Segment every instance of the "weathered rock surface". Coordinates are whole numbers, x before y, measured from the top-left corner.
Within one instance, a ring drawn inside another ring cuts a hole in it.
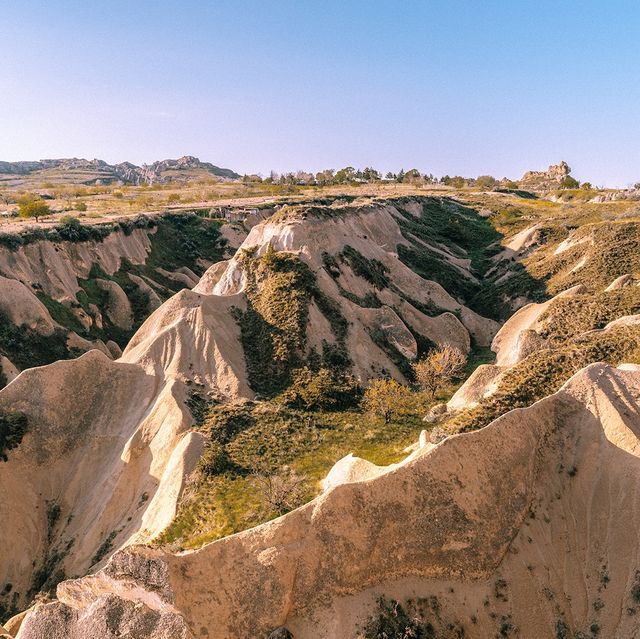
[[[522,188],[531,188],[542,189],[557,188],[565,178],[569,176],[571,170],[565,161],[561,161],[558,165],[550,165],[547,171],[529,171],[525,173],[519,181]]]
[[[14,279],[0,277],[0,311],[16,326],[25,326],[44,335],[51,335],[57,327],[46,307],[26,285]]]
[[[600,636],[631,639],[640,632],[639,604],[635,595],[640,573],[635,548],[640,529],[640,514],[635,505],[640,497],[640,372],[593,364],[574,376],[559,392],[527,408],[511,411],[480,431],[447,438],[439,446],[422,448],[404,463],[362,481],[340,483],[306,506],[257,528],[217,541],[197,551],[175,555],[145,547],[122,550],[98,574],[58,586],[58,602],[37,607],[26,618],[18,638],[77,637],[87,628],[95,639],[126,635],[132,619],[148,619],[146,639],[165,639],[167,626],[179,637],[207,637],[211,639],[254,639],[284,626],[298,639],[354,638],[364,619],[373,613],[377,596],[437,602],[429,619],[437,632],[454,622],[464,627],[465,637],[483,639],[515,626],[522,637],[557,638],[558,628],[568,636],[588,635],[596,625]],[[105,631],[104,617],[113,619],[113,626]]]
[[[17,597],[17,604],[24,603],[50,578],[81,574],[124,543],[148,539],[165,528],[173,517],[185,474],[191,471],[201,451],[201,443],[194,434],[187,433],[191,418],[183,403],[187,391],[182,385],[149,376],[140,366],[113,362],[98,351],[92,351],[75,360],[58,362],[49,366],[27,370],[0,392],[0,409],[23,411],[29,418],[29,429],[18,447],[10,452],[8,461],[0,464],[0,536],[2,540],[2,557],[0,563],[0,584],[12,583],[11,597]]]
[[[133,314],[130,302],[124,290],[114,281],[101,279],[97,278],[96,283],[99,288],[107,293],[107,303],[105,311],[110,321],[116,326],[124,330],[130,330],[133,325]]]

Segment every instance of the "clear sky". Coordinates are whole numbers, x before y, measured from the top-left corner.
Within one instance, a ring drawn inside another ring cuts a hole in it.
[[[244,173],[372,165],[384,171],[415,167],[428,173],[519,177],[528,168],[540,169],[565,158],[578,179],[619,187],[640,180],[640,3],[632,0],[438,0],[230,0],[223,2],[199,0],[0,0],[0,159],[13,160],[71,156],[140,163],[189,154]]]

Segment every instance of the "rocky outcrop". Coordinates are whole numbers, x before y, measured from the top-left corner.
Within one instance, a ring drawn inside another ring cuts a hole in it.
[[[0,276],[0,312],[12,323],[19,327],[25,326],[44,335],[50,336],[57,327],[45,305],[39,300],[32,290],[19,281]]]
[[[127,296],[120,286],[114,281],[97,278],[96,281],[97,286],[107,294],[107,299],[105,311],[110,321],[116,326],[124,330],[130,330],[133,325],[133,314],[130,302]]]
[[[565,161],[561,161],[558,165],[550,165],[547,171],[527,171],[522,177],[519,182],[521,188],[545,189],[558,188],[564,179],[570,175],[571,169]]]
[[[338,303],[350,324],[347,348],[354,361],[354,370],[363,381],[385,369],[402,378],[396,366],[371,338],[371,332],[381,327],[380,314],[394,315],[393,325],[404,334],[401,345],[391,340],[392,345],[405,356],[412,354],[415,348],[405,332],[414,331],[436,344],[450,344],[468,353],[472,336],[478,344],[489,345],[499,326],[495,321],[482,317],[456,300],[439,283],[420,277],[399,259],[397,251],[399,245],[411,245],[403,235],[396,219],[401,215],[392,204],[319,209],[316,213],[308,213],[304,208],[288,217],[268,220],[252,228],[237,253],[223,268],[219,264],[204,275],[197,290],[223,296],[242,293],[246,285],[241,259],[243,251],[252,251],[254,255],[262,255],[270,246],[273,250],[294,252],[310,267],[322,292]],[[346,246],[366,263],[385,269],[389,286],[377,286],[343,260],[330,274],[326,262],[327,257],[338,260]],[[314,330],[318,342],[324,339],[331,343],[334,339],[330,333]],[[389,309],[367,308],[369,298],[375,306]],[[425,306],[435,311],[428,315],[422,311]]]
[[[281,518],[191,552],[174,555],[158,549],[130,547],[114,556],[106,567],[93,576],[60,584],[55,603],[36,606],[23,623],[19,639],[61,636],[78,638],[89,628],[95,639],[127,634],[132,619],[147,619],[147,639],[165,639],[167,626],[179,637],[219,639],[266,637],[273,629],[285,627],[298,639],[354,638],[368,616],[376,615],[375,601],[379,597],[426,602],[422,613],[436,632],[462,626],[465,637],[481,639],[517,626],[520,636],[545,639],[591,633],[596,626],[601,636],[631,639],[640,632],[638,608],[639,567],[633,550],[640,531],[640,517],[634,505],[640,496],[640,367],[622,370],[595,363],[574,376],[559,392],[527,408],[511,411],[480,431],[448,438],[436,446],[424,446],[405,462],[384,472],[340,482],[309,504]],[[104,617],[114,620],[107,631]]]

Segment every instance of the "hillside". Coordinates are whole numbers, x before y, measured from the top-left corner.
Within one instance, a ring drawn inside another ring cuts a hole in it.
[[[117,358],[135,331],[152,312],[177,291],[194,286],[206,268],[223,257],[226,243],[221,221],[204,220],[192,214],[168,214],[157,216],[143,216],[97,226],[64,223],[49,229],[29,229],[19,234],[0,234],[0,370],[5,379],[12,379],[19,370],[73,357],[94,348]]]
[[[638,629],[633,613],[617,616],[609,611],[635,608],[635,563],[627,549],[637,523],[631,517],[623,530],[597,523],[592,514],[605,509],[612,523],[629,506],[607,499],[607,494],[634,495],[638,416],[640,345],[637,249],[638,217],[633,202],[562,202],[510,193],[462,193],[434,195],[302,198],[279,201],[261,221],[231,225],[193,214],[145,218],[131,228],[79,226],[102,237],[24,237],[18,245],[0,247],[0,270],[17,303],[7,307],[5,325],[26,334],[33,362],[0,393],[3,440],[0,482],[9,498],[0,501],[0,531],[8,551],[0,564],[0,597],[6,618],[57,587],[57,601],[36,607],[23,624],[18,638],[108,636],[144,626],[148,637],[264,637],[284,625],[297,637],[380,637],[396,624],[421,636],[632,637]],[[466,381],[442,386],[434,398],[414,390],[413,363],[439,346],[455,347],[467,358]],[[394,379],[406,390],[387,421],[363,408],[362,389],[381,378]],[[62,331],[66,352],[55,360],[80,354],[68,346],[78,337],[105,350],[29,369]],[[23,349],[5,338],[0,352],[15,365]],[[127,327],[115,321],[116,298],[130,307]],[[124,348],[116,362],[106,345],[110,339]]]
[[[128,161],[112,165],[98,159],[90,160],[75,158],[12,162],[0,161],[0,187],[26,187],[49,182],[58,186],[67,185],[107,185],[115,182],[134,185],[162,183],[174,180],[184,180],[215,176],[220,178],[237,179],[240,175],[229,169],[221,168],[192,156],[185,156],[176,160],[156,161],[149,165],[136,166]]]

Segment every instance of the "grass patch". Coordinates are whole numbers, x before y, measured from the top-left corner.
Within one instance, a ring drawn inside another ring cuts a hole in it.
[[[176,543],[185,548],[192,548],[261,523],[277,515],[265,509],[255,473],[279,473],[285,468],[304,478],[301,487],[303,501],[313,498],[319,491],[319,483],[337,460],[350,452],[381,465],[400,461],[405,455],[404,448],[416,441],[423,424],[415,407],[410,407],[387,426],[378,418],[354,409],[340,412],[326,411],[307,411],[284,407],[272,401],[240,406],[213,406],[203,428],[218,456],[223,452],[225,462],[217,472],[211,473],[201,468],[196,474],[194,484],[181,504],[176,519],[158,541],[162,543]]]

